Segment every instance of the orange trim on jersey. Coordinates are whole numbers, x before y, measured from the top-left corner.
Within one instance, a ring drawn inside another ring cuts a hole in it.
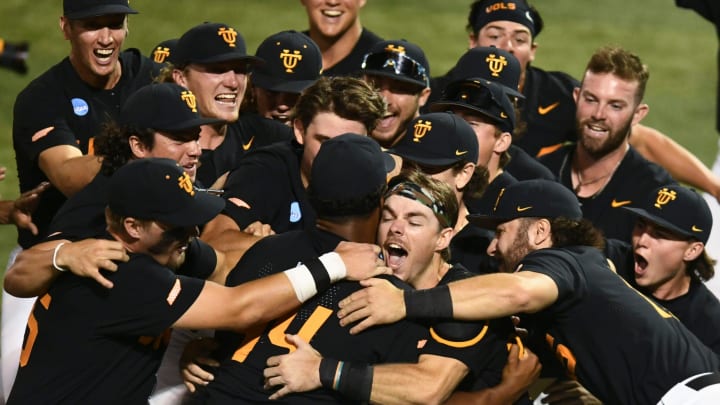
[[[35,142],[44,137],[50,132],[55,129],[54,125],[49,127],[45,128],[36,132],[31,138],[31,142]]]
[[[553,152],[558,149],[564,145],[564,143],[560,143],[553,145],[544,147],[539,150],[535,157],[538,158],[544,155],[549,154]]]
[[[431,326],[430,330],[430,334],[433,339],[438,342],[447,346],[458,348],[464,348],[472,346],[479,342],[483,338],[487,331],[490,323],[486,321],[485,325],[478,335],[471,339],[459,342],[447,340],[439,336]]]

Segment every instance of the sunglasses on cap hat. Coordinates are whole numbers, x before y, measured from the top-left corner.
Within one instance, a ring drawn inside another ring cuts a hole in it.
[[[393,72],[399,76],[403,76],[407,78],[420,83],[424,83],[425,87],[429,87],[429,77],[426,69],[420,63],[408,56],[402,53],[389,51],[384,52],[370,53],[365,55],[361,67],[363,70],[374,71],[384,71]]]

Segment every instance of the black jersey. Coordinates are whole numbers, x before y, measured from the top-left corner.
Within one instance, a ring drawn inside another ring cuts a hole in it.
[[[575,246],[561,249],[542,249],[528,254],[520,263],[520,271],[531,271],[548,275],[558,287],[558,298],[552,305],[534,314],[523,314],[523,322],[527,321],[536,334],[541,334],[566,367],[569,376],[576,379],[605,404],[655,404],[675,384],[693,375],[720,369],[720,360],[669,312],[640,293],[609,268],[607,260],[600,250],[585,246]]]
[[[382,38],[365,28],[363,28],[361,35],[350,53],[346,57],[339,61],[334,65],[323,70],[322,74],[325,76],[358,76],[365,55],[373,45],[383,40]],[[309,31],[305,31],[304,33],[309,36]]]
[[[289,230],[314,229],[316,220],[315,212],[310,204],[301,178],[300,169],[302,146],[294,142],[277,143],[257,150],[245,156],[239,163],[238,167],[230,172],[225,185],[224,199],[229,200],[223,213],[233,219],[241,229],[256,221],[269,224],[276,233],[281,233]]]
[[[292,128],[277,121],[268,119],[253,113],[242,113],[236,122],[228,124],[224,140],[215,150],[204,149],[200,158],[200,163],[197,173],[197,181],[205,187],[210,187],[220,176],[236,167],[240,159],[248,152],[273,143],[289,141],[293,138]]]
[[[467,322],[459,321],[437,322],[430,327],[430,334],[425,345],[420,350],[420,354],[430,354],[459,360],[468,367],[468,374],[455,389],[463,391],[476,391],[491,387],[499,384],[502,378],[502,371],[507,361],[507,343],[515,330],[509,317],[486,321],[479,321]],[[467,270],[461,265],[453,265],[438,283],[442,285],[476,275]]]
[[[193,303],[203,288],[203,281],[176,275],[147,256],[133,254],[127,263],[118,263],[118,271],[104,275],[114,283],[112,290],[101,286],[95,280],[64,273],[53,284],[46,295],[38,298],[28,322],[18,373],[7,404],[42,404],[59,403],[82,404],[146,404],[155,382],[155,373],[160,363],[169,334],[169,329]]]
[[[288,396],[279,401],[267,401],[272,391],[263,389],[263,371],[267,357],[288,353],[292,348],[284,339],[284,333],[298,333],[326,357],[364,363],[397,362],[416,362],[418,341],[425,338],[427,332],[424,327],[407,321],[373,328],[356,335],[350,335],[347,327],[340,327],[336,313],[340,300],[362,288],[357,282],[341,281],[302,305],[298,311],[243,335],[237,333],[218,331],[216,335],[221,345],[218,353],[221,366],[213,371],[214,380],[193,399],[198,403],[229,404],[285,403],[300,404],[349,403],[335,391],[324,389]],[[265,238],[250,248],[228,277],[226,285],[235,285],[279,272],[294,266],[301,261],[317,257],[322,254],[333,250],[342,239],[336,235],[315,229],[311,231],[290,232]],[[396,284],[402,284],[399,280],[393,278]]]
[[[82,81],[67,58],[51,68],[33,81],[18,95],[14,107],[13,140],[21,192],[29,190],[48,179],[38,165],[38,157],[44,150],[61,145],[69,145],[79,148],[83,154],[93,154],[93,137],[99,133],[102,124],[109,119],[117,119],[121,107],[127,98],[137,89],[151,82],[157,69],[151,60],[141,55],[137,48],[121,52],[119,59],[122,67],[122,77],[112,90],[96,89]],[[32,218],[39,230],[38,236],[33,236],[28,230],[19,229],[18,243],[25,248],[37,243],[46,233],[50,220],[65,199],[59,189],[51,188],[41,195],[39,205]]]
[[[591,198],[579,198],[582,208],[584,218],[590,220],[598,229],[602,230],[606,238],[613,238],[630,242],[635,219],[633,215],[621,207],[644,200],[653,190],[662,185],[675,182],[667,171],[658,165],[643,158],[633,147],[629,147],[628,151],[605,187]],[[576,145],[571,143],[548,155],[541,157],[540,161],[556,174],[558,181],[572,190],[571,164]]]
[[[656,302],[662,305],[679,318],[681,322],[707,346],[720,356],[720,353],[720,309],[720,301],[701,281],[691,280],[689,290],[681,296],[668,300],[657,299],[650,294],[646,294]],[[620,275],[634,287],[642,292],[646,292],[635,283],[634,270],[635,261],[632,246],[622,241],[608,240],[606,247],[606,254],[613,262],[619,275]]]

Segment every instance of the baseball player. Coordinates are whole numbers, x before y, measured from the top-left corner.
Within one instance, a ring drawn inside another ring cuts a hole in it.
[[[631,215],[621,208],[643,199],[658,186],[674,182],[668,173],[661,167],[644,159],[628,142],[632,127],[643,119],[648,111],[648,106],[642,102],[646,83],[649,75],[647,68],[637,56],[620,48],[605,47],[595,52],[588,63],[581,85],[575,92],[577,106],[576,115],[578,138],[577,143],[564,146],[552,153],[542,157],[541,161],[557,175],[558,180],[576,194],[581,203],[584,216],[602,230],[606,237],[629,241],[634,221]]]
[[[255,55],[264,60],[265,64],[256,68],[251,77],[252,98],[257,112],[260,116],[278,121],[286,125],[291,126],[290,112],[303,90],[314,83],[320,77],[322,70],[322,56],[318,47],[307,35],[294,31],[283,31],[267,37],[258,47]]]

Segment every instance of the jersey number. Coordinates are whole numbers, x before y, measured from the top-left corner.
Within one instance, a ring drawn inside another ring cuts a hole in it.
[[[319,305],[298,331],[298,335],[306,341],[309,342],[312,338],[331,315],[333,311]],[[271,329],[268,333],[269,340],[273,345],[286,348],[291,352],[297,349],[292,345],[287,343],[284,336],[290,324],[298,314],[293,314]],[[244,362],[259,340],[261,334],[250,334],[255,336],[250,339],[246,339],[233,355],[232,359],[240,363]]]
[[[48,310],[52,299],[49,294],[45,294],[36,302],[27,322],[27,338],[24,346],[23,346],[20,358],[20,367],[23,367],[27,365],[30,355],[38,334],[38,324],[34,314],[35,309],[39,302],[45,310]]]

